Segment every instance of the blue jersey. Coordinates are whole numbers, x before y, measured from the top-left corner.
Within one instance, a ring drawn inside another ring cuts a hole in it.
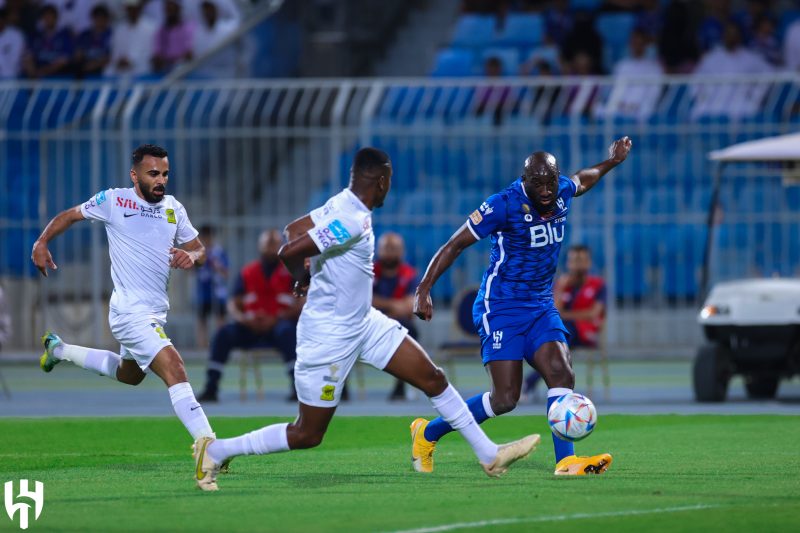
[[[467,224],[476,238],[481,239],[490,236],[492,245],[490,256],[490,264],[483,277],[476,303],[483,301],[485,314],[499,310],[524,307],[539,307],[552,302],[552,287],[570,204],[577,191],[577,185],[570,179],[561,174],[555,208],[550,216],[544,217],[538,213],[524,190],[521,178],[516,180],[504,190],[491,196],[475,211],[470,215]]]

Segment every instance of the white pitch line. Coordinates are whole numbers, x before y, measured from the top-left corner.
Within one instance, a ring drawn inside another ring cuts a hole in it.
[[[521,518],[498,519],[470,522],[447,524],[439,526],[395,531],[391,533],[433,533],[465,529],[474,529],[495,526],[510,525],[528,523],[534,523],[564,521],[576,519],[581,519],[628,516],[667,513],[702,510],[720,507],[719,505],[701,505],[635,510],[594,513],[584,513]]]

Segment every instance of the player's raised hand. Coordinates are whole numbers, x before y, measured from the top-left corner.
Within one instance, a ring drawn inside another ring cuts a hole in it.
[[[620,163],[625,160],[632,147],[632,140],[627,136],[625,136],[613,142],[609,149],[609,159],[616,163]]]
[[[53,260],[50,252],[46,244],[37,240],[34,244],[32,251],[31,260],[43,276],[47,277],[48,273],[47,269],[57,270],[57,266]]]
[[[419,318],[426,321],[430,321],[433,314],[433,304],[429,292],[425,291],[418,291],[415,294],[414,300],[413,313],[415,315]]]
[[[189,269],[194,267],[195,261],[191,254],[186,250],[174,247],[169,250],[171,257],[169,264],[170,268],[181,269]]]

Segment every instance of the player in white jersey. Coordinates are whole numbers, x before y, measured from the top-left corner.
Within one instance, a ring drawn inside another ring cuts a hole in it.
[[[150,370],[159,376],[167,386],[175,412],[194,439],[213,435],[210,425],[189,384],[183,361],[164,330],[169,306],[167,288],[171,269],[190,269],[205,260],[205,249],[182,204],[165,192],[170,169],[166,150],[155,145],[141,145],[133,152],[130,176],[134,187],[126,189],[110,189],[99,192],[85,203],[63,211],[51,220],[33,246],[32,261],[44,276],[57,268],[48,249],[48,242],[65,231],[74,223],[87,219],[103,222],[107,232],[114,290],[110,302],[109,322],[113,336],[121,345],[120,353],[66,344],[57,335],[49,331],[41,338],[46,350],[39,363],[45,372],[50,372],[56,364],[66,360],[86,369],[130,385],[138,385]]]
[[[500,446],[492,442],[479,427],[462,398],[424,351],[408,334],[404,327],[372,307],[374,237],[371,220],[372,209],[381,207],[390,189],[392,170],[388,154],[372,148],[364,148],[356,154],[351,171],[349,187],[327,201],[324,205],[286,227],[288,243],[281,248],[279,256],[295,279],[295,296],[308,295],[298,325],[295,382],[299,403],[299,416],[293,423],[272,425],[232,439],[198,438],[194,446],[197,484],[203,490],[217,490],[216,476],[221,465],[238,455],[264,454],[315,447],[320,444],[338,404],[347,375],[358,360],[363,361],[417,387],[429,397],[434,408],[462,434],[472,447],[487,474],[495,477],[503,474],[511,463],[529,454],[540,441],[539,434]]]

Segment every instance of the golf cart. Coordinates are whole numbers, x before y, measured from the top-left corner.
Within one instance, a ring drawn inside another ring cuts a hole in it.
[[[784,277],[734,280],[715,284],[708,294],[698,318],[708,343],[698,349],[693,370],[693,381],[696,400],[702,402],[719,402],[725,400],[729,381],[735,374],[743,375],[747,396],[754,399],[767,399],[775,397],[780,380],[800,373],[800,279]],[[792,164],[800,159],[800,133],[742,143],[710,153],[710,159],[720,162],[715,179],[711,210],[709,214],[709,236],[707,241],[702,284],[704,289],[708,286],[708,267],[715,211],[718,203],[722,166],[734,162],[756,162],[791,163],[785,170],[785,180],[797,180]]]

